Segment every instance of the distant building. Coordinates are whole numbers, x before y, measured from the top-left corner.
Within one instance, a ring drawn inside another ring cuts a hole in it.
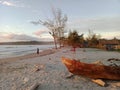
[[[115,38],[115,39],[110,40],[102,39],[99,40],[99,48],[106,49],[107,50],[111,50],[120,49],[120,44],[119,40]]]

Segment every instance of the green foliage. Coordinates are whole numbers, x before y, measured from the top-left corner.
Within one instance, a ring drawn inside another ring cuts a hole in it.
[[[81,41],[82,43],[84,39],[83,37],[83,34],[81,35],[80,36],[76,30],[75,29],[72,33],[70,30],[68,37],[68,45],[75,46],[80,45]]]
[[[99,40],[101,36],[96,34],[92,31],[89,30],[89,33],[87,39],[86,39],[88,43],[89,47],[95,47],[97,44],[98,46]]]

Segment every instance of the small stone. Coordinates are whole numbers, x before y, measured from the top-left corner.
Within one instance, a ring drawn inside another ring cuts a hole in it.
[[[70,74],[67,75],[66,78],[67,79],[73,78],[74,76],[74,75],[70,73]]]
[[[24,81],[24,84],[28,82],[29,80],[29,78],[25,77],[23,81]]]

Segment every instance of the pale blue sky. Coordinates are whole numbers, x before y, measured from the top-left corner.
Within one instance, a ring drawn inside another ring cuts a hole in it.
[[[90,29],[94,31],[95,33],[100,34],[101,34],[103,38],[107,38],[109,39],[115,37],[119,38],[120,40],[120,0],[73,0],[75,1],[71,0],[0,0],[0,41],[7,41],[26,40],[51,40],[51,37],[45,27],[41,25],[34,25],[29,22],[34,21],[36,21],[40,19],[42,20],[46,20],[48,18],[52,18],[52,13],[51,8],[60,8],[64,14],[66,14],[68,17],[67,30],[72,29],[77,29],[80,34],[83,33],[84,33],[86,37],[88,33],[88,29]]]

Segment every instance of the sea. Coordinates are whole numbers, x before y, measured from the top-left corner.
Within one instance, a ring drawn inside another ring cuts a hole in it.
[[[27,55],[27,54],[36,53],[37,49],[38,47],[40,52],[41,52],[41,51],[49,49],[54,48],[54,45],[0,45],[0,59],[5,58],[13,57]]]

